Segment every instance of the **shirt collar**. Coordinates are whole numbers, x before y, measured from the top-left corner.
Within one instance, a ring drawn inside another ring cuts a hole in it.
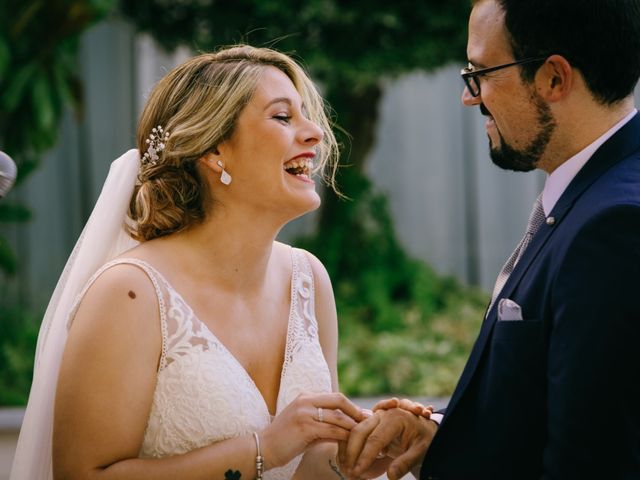
[[[601,136],[581,151],[563,163],[558,167],[547,177],[542,194],[542,203],[545,216],[548,216],[561,196],[573,179],[582,168],[601,145],[603,144],[630,120],[637,112],[637,108],[632,111]]]

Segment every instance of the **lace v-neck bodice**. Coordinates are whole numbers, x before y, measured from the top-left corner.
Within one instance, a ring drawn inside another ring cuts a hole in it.
[[[222,440],[250,434],[268,427],[271,419],[265,400],[248,373],[240,363],[196,315],[179,293],[151,265],[136,259],[118,259],[105,265],[94,277],[116,264],[133,264],[144,270],[153,282],[158,297],[162,338],[162,351],[153,401],[141,450],[140,457],[162,457],[184,453]],[[291,248],[292,265],[291,300],[285,353],[281,374],[276,416],[302,392],[319,393],[331,391],[331,378],[319,341],[314,306],[314,288],[312,271],[305,252]],[[265,472],[264,478],[271,480],[291,478],[300,461],[300,456],[283,467]]]

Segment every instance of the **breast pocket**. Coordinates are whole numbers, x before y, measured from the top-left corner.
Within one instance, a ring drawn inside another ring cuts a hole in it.
[[[540,379],[544,376],[545,354],[543,335],[543,322],[536,319],[531,320],[509,321],[496,321],[490,345],[489,359],[490,367],[495,380],[502,386],[509,384],[516,390],[522,389],[526,391],[531,387],[529,383]]]
[[[538,319],[531,319],[529,320],[507,321],[496,321],[493,334],[493,342],[529,342],[539,344],[542,338],[542,322]]]

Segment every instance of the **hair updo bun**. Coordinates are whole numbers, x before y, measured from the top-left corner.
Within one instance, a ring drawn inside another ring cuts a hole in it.
[[[129,217],[134,221],[134,225],[129,228],[130,235],[136,240],[145,241],[183,230],[196,223],[201,222],[205,215],[203,197],[205,190],[195,166],[195,161],[185,162],[180,166],[162,164],[150,165],[143,165],[142,170],[132,196],[129,208]]]

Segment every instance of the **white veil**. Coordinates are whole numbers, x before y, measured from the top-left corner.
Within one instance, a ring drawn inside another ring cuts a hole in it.
[[[37,345],[33,382],[9,480],[52,480],[51,459],[53,416],[53,407],[60,363],[67,337],[67,321],[78,296],[89,279],[103,264],[138,244],[124,231],[124,223],[140,164],[140,157],[137,150],[131,149],[113,162],[96,204],[69,258],[52,296],[41,325]]]

